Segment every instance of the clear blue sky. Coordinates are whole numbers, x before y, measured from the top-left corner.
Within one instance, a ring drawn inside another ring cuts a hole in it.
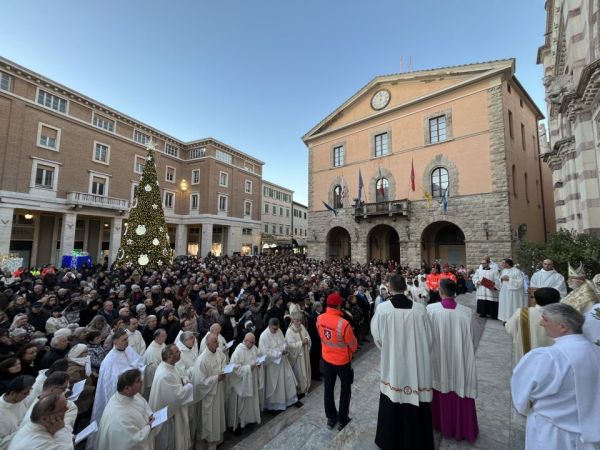
[[[100,1],[78,0],[3,0],[0,39],[1,55],[185,141],[211,136],[265,161],[264,178],[295,190],[295,200],[307,203],[307,151],[300,137],[375,76],[399,72],[401,55],[406,62],[411,55],[415,70],[513,57],[517,58],[517,76],[544,112],[541,66],[535,64],[537,47],[544,42],[545,8],[542,0],[393,0],[389,1],[369,0],[216,0],[108,0]]]

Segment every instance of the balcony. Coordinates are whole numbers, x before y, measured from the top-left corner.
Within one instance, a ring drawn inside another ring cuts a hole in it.
[[[396,200],[372,203],[362,203],[353,207],[353,214],[355,219],[358,223],[362,219],[368,219],[377,216],[386,216],[391,217],[395,220],[396,216],[403,216],[408,218],[410,210],[410,202],[405,199],[403,200]]]
[[[78,207],[80,208],[84,206],[91,207],[103,208],[122,211],[123,213],[129,210],[129,201],[124,199],[108,197],[93,194],[78,192],[67,192],[67,202],[70,207]]]

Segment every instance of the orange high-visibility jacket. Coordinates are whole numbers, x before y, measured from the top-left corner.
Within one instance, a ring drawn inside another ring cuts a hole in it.
[[[327,308],[326,312],[318,316],[316,325],[322,344],[322,357],[324,361],[334,365],[343,365],[348,364],[351,360],[352,354],[357,350],[358,344],[351,327],[348,321],[342,318],[342,311],[332,308]]]

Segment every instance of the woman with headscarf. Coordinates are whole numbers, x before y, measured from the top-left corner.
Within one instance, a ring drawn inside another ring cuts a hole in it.
[[[101,337],[100,340],[102,343],[107,338],[111,331],[111,327],[108,324],[106,318],[102,315],[97,315],[91,321],[87,328],[91,331],[98,331]]]
[[[78,408],[78,415],[84,414],[91,409],[93,403],[95,390],[91,376],[92,373],[91,358],[88,352],[87,344],[77,344],[71,348],[67,356],[68,365],[67,372],[69,375],[71,388],[78,382],[85,380],[85,385],[83,391],[75,402]]]

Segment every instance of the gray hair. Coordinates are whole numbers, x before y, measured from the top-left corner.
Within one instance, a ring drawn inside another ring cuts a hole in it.
[[[183,344],[188,338],[193,337],[194,337],[195,334],[194,333],[189,331],[184,331],[186,332],[182,332],[180,336],[180,340]]]
[[[166,333],[165,329],[159,328],[155,330],[153,334],[153,338],[155,339],[161,335],[163,333],[167,334]]]
[[[62,337],[63,338],[67,339],[66,336],[62,335],[61,335],[57,336],[54,336],[51,341],[50,346],[53,348],[55,348],[57,344],[58,344]]]
[[[174,348],[177,348],[175,344],[170,344],[166,346],[165,347],[161,353],[162,361],[166,361],[170,357],[172,352]]]
[[[582,327],[584,323],[584,316],[571,306],[563,303],[553,303],[543,307],[543,315],[556,324],[563,324],[574,334],[582,334]]]

